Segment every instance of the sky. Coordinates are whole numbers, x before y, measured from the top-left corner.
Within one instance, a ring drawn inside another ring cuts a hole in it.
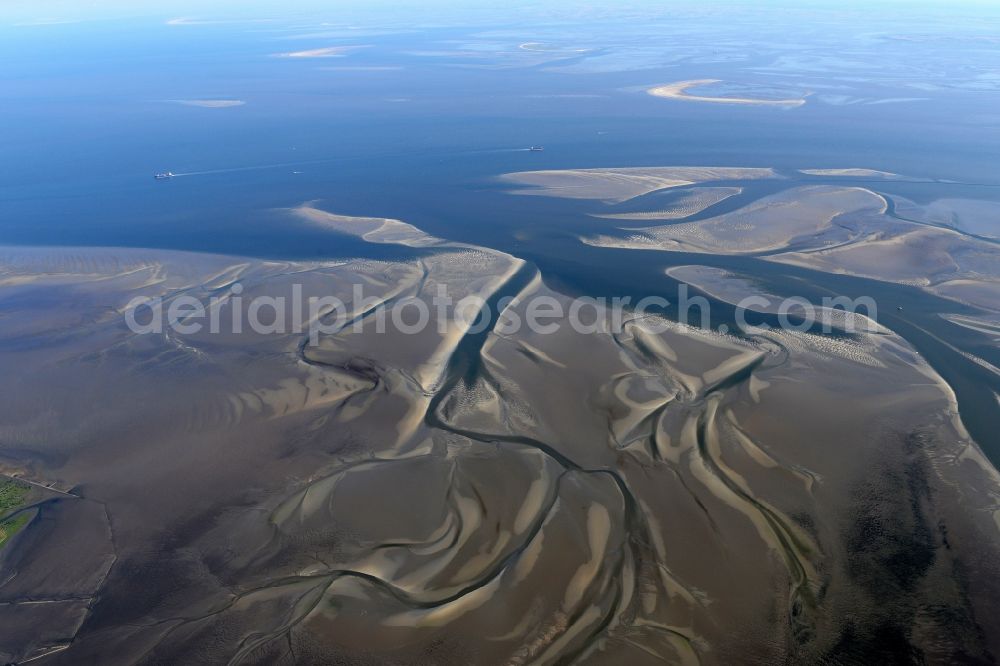
[[[996,0],[774,0],[701,0],[697,2],[660,0],[535,0],[333,0],[179,0],[4,0],[0,4],[0,24],[5,25],[68,22],[162,16],[224,19],[274,16],[319,15],[335,17],[339,14],[372,17],[406,14],[423,15],[430,13],[473,15],[480,14],[519,16],[530,8],[538,11],[579,10],[588,6],[622,8],[656,8],[669,11],[671,7],[697,6],[782,7],[835,9],[877,12],[881,10],[951,14],[966,12],[1000,14]]]

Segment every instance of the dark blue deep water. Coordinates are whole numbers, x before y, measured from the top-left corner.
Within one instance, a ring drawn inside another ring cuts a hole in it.
[[[789,175],[799,168],[865,167],[904,174],[916,182],[877,185],[920,203],[944,197],[1000,199],[1000,39],[989,21],[972,20],[953,7],[947,19],[911,7],[904,22],[892,7],[814,8],[744,5],[721,20],[713,10],[638,3],[635,9],[533,8],[399,13],[388,7],[353,16],[332,8],[288,15],[276,6],[175,21],[170,6],[74,22],[24,21],[25,13],[0,9],[0,245],[145,246],[264,257],[307,258],[406,254],[388,246],[374,246],[297,222],[281,210],[313,200],[334,213],[401,218],[437,236],[504,249],[535,262],[554,285],[587,293],[669,294],[674,285],[663,271],[671,263],[691,263],[691,257],[597,249],[580,244],[576,234],[597,228],[592,203],[508,195],[496,176],[513,171],[564,168],[689,165],[774,167]],[[930,331],[1000,366],[999,354],[939,319],[939,312],[962,310],[909,287],[822,275],[761,262],[701,257],[696,262],[736,266],[780,285],[793,276],[819,293],[873,294],[888,302],[882,310],[956,389],[968,427],[996,461],[998,378],[937,343]],[[689,103],[652,98],[642,91],[658,83],[709,78],[810,96],[798,109]],[[336,57],[279,57],[278,53],[355,46]],[[227,109],[189,106],[175,100],[244,101]],[[153,173],[170,170],[179,177],[156,182]],[[891,314],[905,301],[906,319]]]

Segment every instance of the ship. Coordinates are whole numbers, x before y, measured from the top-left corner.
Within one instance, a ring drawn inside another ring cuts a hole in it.
[[[540,146],[531,146],[528,150],[532,152],[540,152],[544,151],[544,147]]]
[[[159,180],[171,179],[175,175],[171,172],[167,171],[168,172],[157,173],[154,175],[154,179]]]

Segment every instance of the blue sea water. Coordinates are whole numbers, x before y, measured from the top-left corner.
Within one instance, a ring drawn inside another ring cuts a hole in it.
[[[995,11],[986,6],[955,6],[944,21],[936,10],[895,4],[812,7],[746,3],[725,9],[657,3],[497,7],[448,5],[403,16],[387,4],[353,16],[336,8],[291,11],[272,3],[239,10],[203,7],[194,18],[167,14],[174,8],[142,2],[95,18],[65,4],[39,3],[33,15],[26,4],[0,10],[0,245],[132,246],[285,258],[389,256],[413,251],[364,243],[297,222],[282,210],[313,200],[334,213],[401,218],[435,235],[508,251],[533,261],[553,284],[591,293],[669,293],[662,254],[599,250],[580,244],[577,234],[598,228],[588,213],[598,204],[509,195],[496,176],[513,171],[568,168],[689,165],[773,167],[788,175],[801,168],[870,168],[902,174],[917,182],[878,185],[920,203],[943,197],[1000,200],[1000,82]],[[924,320],[908,337],[956,389],[969,428],[998,460],[1000,444],[987,441],[995,430],[997,381],[933,342],[942,303],[910,288],[830,277],[817,289],[878,293]],[[650,97],[644,91],[655,84],[713,78],[772,96],[808,93],[805,104],[794,109],[681,102]],[[745,270],[787,281],[796,271],[743,262]],[[332,57],[281,57],[281,53],[359,46]],[[239,100],[243,105],[218,108],[184,105],[176,100]],[[68,22],[48,20],[47,4],[68,14]],[[998,365],[996,349],[969,348]],[[170,170],[178,177],[155,181],[152,174]]]
[[[497,190],[494,177],[508,171],[606,166],[679,165],[771,166],[779,168],[866,167],[926,178],[999,185],[1000,123],[995,79],[983,78],[989,67],[934,41],[871,46],[871,35],[844,19],[830,28],[840,35],[810,48],[772,42],[781,28],[737,38],[710,16],[679,19],[658,15],[664,34],[625,16],[602,26],[573,15],[548,23],[467,24],[399,27],[387,12],[381,32],[377,13],[363,25],[325,25],[319,18],[185,22],[174,24],[154,16],[51,25],[6,25],[0,31],[0,243],[150,246],[265,256],[340,256],[343,243],[273,213],[278,209],[317,199],[338,212],[417,219],[441,235],[498,242],[540,222],[500,212],[525,208]],[[794,110],[673,102],[644,95],[643,89],[659,82],[709,78],[800,88],[820,83],[806,105]],[[879,61],[839,64],[836,44],[870,54],[885,50],[887,75],[865,78],[865,71],[881,72]],[[339,58],[283,58],[277,53],[347,45],[364,46]],[[586,53],[545,61],[518,47],[528,41]],[[170,100],[229,99],[246,102],[230,108],[200,108]],[[151,174],[166,170],[199,174],[154,182]],[[528,145],[545,145],[544,154],[521,151]],[[529,208],[542,212],[547,205],[534,197]],[[934,199],[938,192],[929,187],[915,195]],[[796,64],[789,54],[814,54]],[[868,102],[837,104],[837,96]]]

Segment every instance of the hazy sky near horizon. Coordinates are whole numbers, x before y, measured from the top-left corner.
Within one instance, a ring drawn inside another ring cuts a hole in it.
[[[667,2],[660,0],[592,0],[586,3],[575,0],[546,0],[540,3],[527,0],[508,0],[502,3],[492,0],[343,0],[332,3],[319,0],[298,0],[292,3],[272,0],[174,0],[165,4],[161,0],[6,0],[0,4],[0,25],[38,25],[122,18],[152,17],[183,18],[203,20],[264,19],[271,17],[320,16],[328,19],[343,15],[344,20],[390,18],[408,15],[430,18],[438,14],[467,17],[488,16],[522,18],[533,13],[566,12],[579,14],[594,10],[608,10],[625,13],[632,11],[662,11],[710,6],[721,9],[762,10],[785,8],[800,10],[841,11],[878,14],[884,10],[951,15],[1000,14],[1000,8],[995,0],[924,0],[876,0],[837,2],[830,0],[815,0],[804,3],[799,0],[711,0]]]

